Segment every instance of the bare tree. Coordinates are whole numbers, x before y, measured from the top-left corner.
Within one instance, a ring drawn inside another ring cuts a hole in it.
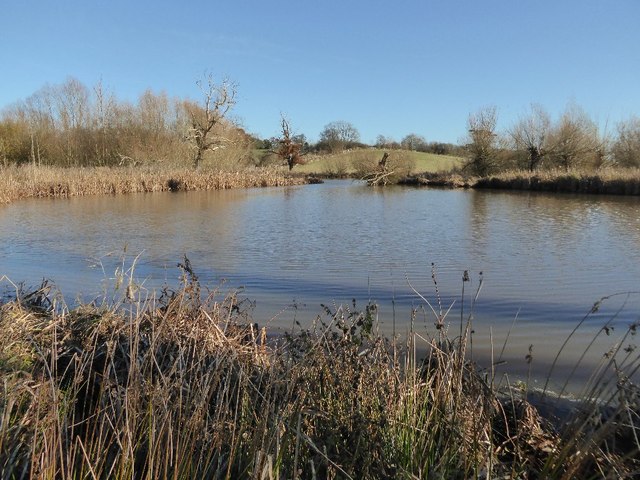
[[[206,151],[218,148],[224,144],[224,138],[211,134],[214,127],[221,123],[236,102],[236,85],[225,78],[220,84],[215,83],[213,77],[209,74],[204,81],[198,80],[197,84],[203,94],[204,100],[202,106],[193,102],[188,101],[183,104],[189,118],[189,126],[187,137],[191,144],[194,152],[193,157],[194,168],[198,168]]]
[[[496,146],[497,136],[495,132],[497,120],[497,110],[495,106],[482,107],[478,112],[469,115],[468,122],[468,128],[469,140],[467,144],[467,148],[469,155],[469,161],[466,167],[470,169],[473,174],[483,176],[488,174],[495,170],[497,166],[497,150]]]
[[[171,111],[169,98],[165,91],[156,94],[150,90],[146,90],[140,97],[138,101],[138,107],[141,123],[148,131],[156,136],[166,131],[171,120]]]
[[[295,165],[302,164],[304,163],[301,151],[303,145],[296,141],[296,136],[291,134],[290,122],[286,119],[285,115],[281,115],[281,136],[272,142],[277,145],[277,149],[272,152],[286,162],[290,171],[292,170]]]
[[[400,149],[400,144],[390,136],[385,136],[381,134],[376,137],[375,147],[381,149]]]
[[[98,165],[107,165],[114,164],[118,159],[117,153],[119,136],[116,131],[117,107],[117,102],[113,93],[106,91],[101,80],[93,88],[95,99],[93,113],[93,120],[95,160]]]
[[[527,152],[527,167],[529,171],[534,171],[541,165],[545,157],[549,153],[548,148],[548,139],[551,128],[551,121],[549,116],[542,106],[535,104],[531,104],[531,111],[529,115],[520,119],[508,132],[514,144],[516,150],[521,150]]]
[[[403,138],[400,143],[401,147],[405,149],[413,151],[420,150],[424,150],[427,144],[426,139],[422,136],[414,133],[410,133]]]
[[[90,126],[91,114],[90,91],[85,85],[71,76],[65,82],[50,89],[54,115],[60,140],[55,144],[57,152],[53,154],[61,159],[65,165],[75,165],[86,164],[92,161],[92,151],[89,146],[91,142],[87,131]]]
[[[614,161],[619,165],[625,167],[640,167],[640,117],[634,116],[617,124],[617,136],[613,142],[612,151]]]
[[[343,150],[352,144],[358,143],[360,140],[360,135],[358,131],[351,123],[343,121],[335,121],[326,125],[320,135],[320,139],[319,144],[324,145],[332,152],[337,152]]]
[[[78,80],[70,76],[64,83],[53,88],[53,93],[55,108],[57,115],[57,119],[60,123],[62,130],[67,132],[77,130],[84,127],[88,124],[90,110],[89,107],[89,101],[90,93],[87,87]]]
[[[602,154],[603,146],[598,134],[597,126],[581,108],[576,105],[570,105],[560,119],[549,136],[550,152],[556,164],[567,170],[576,166],[594,164],[598,162]]]
[[[45,86],[27,98],[24,103],[18,106],[16,110],[17,115],[25,120],[28,127],[30,148],[29,161],[33,164],[42,165],[43,161],[48,155],[48,150],[52,150],[52,145],[54,141],[56,127],[54,117],[52,101],[52,90],[50,86]]]

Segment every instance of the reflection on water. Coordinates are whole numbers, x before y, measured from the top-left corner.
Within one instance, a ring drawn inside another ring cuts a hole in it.
[[[256,301],[256,321],[288,329],[294,316],[307,325],[320,311],[320,303],[357,301],[362,307],[369,298],[379,302],[383,327],[390,333],[395,305],[396,329],[406,331],[412,308],[422,307],[422,301],[413,293],[406,280],[437,304],[431,266],[433,262],[443,305],[456,301],[450,319],[457,331],[463,270],[469,270],[472,281],[465,286],[467,293],[479,287],[480,271],[484,279],[475,316],[475,352],[487,354],[487,341],[491,333],[497,350],[518,313],[505,355],[522,364],[530,344],[534,344],[534,357],[540,364],[548,362],[566,334],[599,297],[618,292],[640,290],[640,200],[636,198],[551,195],[542,193],[412,189],[397,187],[374,189],[356,182],[334,181],[318,186],[184,193],[169,193],[73,199],[23,201],[0,209],[0,274],[35,285],[44,277],[52,278],[67,294],[100,295],[101,280],[113,275],[125,246],[130,256],[142,253],[135,270],[147,289],[178,278],[175,265],[186,253],[203,282],[214,287],[225,278],[229,288],[243,286],[248,297]],[[617,296],[602,307],[571,351],[577,352],[625,300]],[[621,328],[638,319],[640,301],[637,295],[630,297],[616,320]],[[418,313],[418,328],[433,332],[433,319]],[[281,311],[295,302],[298,308]]]

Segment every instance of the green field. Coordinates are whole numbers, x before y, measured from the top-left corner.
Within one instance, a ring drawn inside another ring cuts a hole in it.
[[[365,164],[375,165],[382,157],[385,151],[381,149],[361,149],[342,152],[337,154],[321,155],[309,155],[306,159],[308,163],[294,167],[293,171],[307,174],[330,175],[345,175],[352,174],[358,171],[358,166]],[[390,150],[389,162],[396,162],[401,163],[412,170],[408,173],[418,174],[416,173],[447,171],[462,164],[463,159],[459,157],[403,150]]]

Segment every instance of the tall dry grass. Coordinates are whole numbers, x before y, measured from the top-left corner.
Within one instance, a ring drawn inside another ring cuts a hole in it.
[[[542,170],[533,172],[525,171],[510,171],[478,179],[473,186],[477,188],[487,188],[525,190],[577,193],[610,194],[619,195],[640,195],[640,169],[602,168],[597,170],[587,170],[573,169],[568,171],[563,169]]]
[[[205,290],[185,258],[181,288],[144,297],[130,275],[117,281],[115,300],[67,308],[48,284],[30,293],[16,287],[14,297],[0,305],[0,370],[3,382],[0,392],[0,475],[4,478],[403,478],[635,478],[640,471],[638,431],[639,391],[630,380],[638,368],[638,353],[628,352],[620,363],[610,362],[597,384],[612,376],[617,379],[554,425],[543,419],[522,388],[500,393],[494,377],[478,370],[467,356],[473,317],[461,318],[460,335],[450,339],[448,312],[432,307],[435,323],[433,337],[424,338],[412,332],[402,346],[386,339],[376,332],[377,312],[375,305],[328,306],[312,325],[267,342],[265,331],[253,323],[236,294]],[[426,358],[417,355],[419,341],[428,345]],[[603,404],[600,399],[610,394],[617,400]]]
[[[27,166],[9,167],[0,170],[0,204],[6,204],[19,199],[38,197],[64,197],[105,194],[114,194],[187,190],[207,190],[291,185],[307,183],[305,178],[289,176],[281,169],[246,169],[239,171],[228,171],[204,168],[197,170],[169,167],[127,167],[113,168],[105,167],[71,168]]]

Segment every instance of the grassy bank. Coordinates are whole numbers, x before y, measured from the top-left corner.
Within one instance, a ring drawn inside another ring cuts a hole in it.
[[[563,193],[578,193],[624,195],[640,195],[640,169],[605,168],[596,170],[563,170],[559,169],[533,172],[525,171],[511,171],[480,178],[466,176],[457,172],[453,173],[441,172],[413,175],[403,179],[399,183],[406,185],[423,186],[432,186],[456,188],[478,188],[539,191]]]
[[[555,170],[536,172],[508,172],[479,179],[473,184],[474,188],[486,188],[577,193],[627,195],[640,195],[640,169],[615,169],[611,168],[594,171],[570,170]]]
[[[182,287],[179,291],[165,290],[155,297],[139,297],[134,284],[124,278],[113,302],[65,308],[46,285],[31,294],[16,289],[16,296],[0,306],[0,370],[4,384],[0,394],[0,466],[3,478],[407,478],[633,478],[639,470],[637,391],[622,374],[622,364],[617,366],[618,384],[599,394],[610,399],[608,414],[587,401],[556,426],[543,419],[527,399],[525,387],[500,394],[493,379],[466,360],[471,325],[460,325],[461,336],[451,340],[446,335],[446,327],[434,329],[426,359],[416,358],[417,335],[411,335],[401,347],[376,334],[376,306],[328,308],[312,327],[269,342],[264,331],[250,321],[235,294],[205,293],[186,260]],[[623,363],[638,366],[637,354]],[[609,371],[599,378],[616,376]]]
[[[203,169],[136,167],[110,168],[106,167],[80,168],[34,167],[35,166],[10,167],[0,170],[0,204],[5,204],[19,199],[38,197],[65,197],[91,195],[188,190],[209,190],[235,188],[278,186],[308,183],[304,177],[287,175],[283,169],[248,169],[237,172]]]

